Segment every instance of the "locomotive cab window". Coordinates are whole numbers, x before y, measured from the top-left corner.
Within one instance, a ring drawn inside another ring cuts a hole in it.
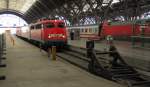
[[[60,28],[64,28],[65,26],[65,24],[63,23],[58,23],[58,27]]]
[[[54,23],[47,23],[43,25],[45,26],[43,27],[48,28],[54,28],[55,27]]]

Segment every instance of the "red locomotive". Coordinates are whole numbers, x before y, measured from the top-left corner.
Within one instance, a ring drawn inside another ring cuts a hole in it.
[[[67,44],[67,39],[66,28],[65,24],[63,20],[41,20],[36,23],[32,23],[34,24],[29,25],[29,28],[25,28],[23,27],[19,29],[17,29],[16,34],[16,35],[21,37],[25,39],[27,39],[33,42],[35,42],[42,45],[46,47],[46,48],[52,46],[63,46]]]
[[[114,37],[114,38],[125,39],[126,39],[132,36],[139,36],[143,34],[145,36],[150,36],[150,28],[149,24],[150,24],[148,21],[144,20],[138,20],[138,21],[122,22],[117,22],[107,23],[103,24],[103,26],[101,32],[101,36],[107,37],[105,36],[110,35]],[[143,26],[144,28],[144,29],[142,28]]]

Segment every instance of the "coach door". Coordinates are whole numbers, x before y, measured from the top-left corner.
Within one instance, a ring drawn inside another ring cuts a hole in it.
[[[74,36],[75,40],[79,40],[80,38],[80,29],[75,29],[74,34]]]

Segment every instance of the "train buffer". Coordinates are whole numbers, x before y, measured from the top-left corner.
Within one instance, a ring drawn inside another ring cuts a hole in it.
[[[90,72],[103,77],[110,80],[116,81],[116,82],[128,85],[128,87],[134,87],[139,86],[146,87],[150,87],[150,80],[149,80],[139,73],[132,67],[127,64],[118,52],[114,45],[110,46],[110,47],[109,51],[99,52],[95,51],[94,48],[94,42],[92,41],[88,41],[87,44],[87,57],[90,58],[90,62],[89,63],[88,68]]]

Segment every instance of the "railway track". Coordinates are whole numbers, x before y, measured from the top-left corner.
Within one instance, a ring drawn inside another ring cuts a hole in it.
[[[64,50],[61,52],[57,53],[57,56],[71,63],[72,64],[73,64],[83,69],[88,71],[88,66],[90,59],[86,57],[86,50],[84,49],[79,48],[75,47],[70,47],[69,49],[65,50]]]
[[[150,87],[150,80],[144,77],[144,75],[142,75],[139,73],[133,68],[127,64],[116,50],[114,52],[113,50],[109,51],[99,51],[92,49],[87,48],[83,48],[72,46],[68,46],[68,48],[66,49],[61,50],[61,52],[57,52],[57,56],[67,61],[72,64],[77,66],[81,68],[98,76],[103,77],[109,80],[115,81],[115,82],[123,84],[128,86],[129,87]],[[36,44],[36,46],[40,46],[38,45]]]
[[[69,49],[65,50],[64,50],[61,52],[57,53],[57,56],[67,61],[72,64],[77,66],[85,70],[94,74],[105,78],[111,80],[128,86],[129,87],[150,87],[150,82],[149,80],[144,78],[143,75],[140,74],[134,69],[130,66],[125,63],[124,63],[125,65],[114,66],[110,65],[110,61],[112,61],[109,55],[105,55],[110,53],[104,52],[103,52],[95,50],[96,54],[97,54],[96,57],[98,58],[98,62],[101,64],[97,65],[98,64],[94,65],[97,67],[91,67],[90,62],[91,64],[91,60],[88,56],[87,58],[87,49],[85,48],[76,47],[72,46],[69,46]],[[103,71],[102,68],[98,68],[100,67],[104,67],[103,68]],[[120,60],[124,62],[122,59]]]

